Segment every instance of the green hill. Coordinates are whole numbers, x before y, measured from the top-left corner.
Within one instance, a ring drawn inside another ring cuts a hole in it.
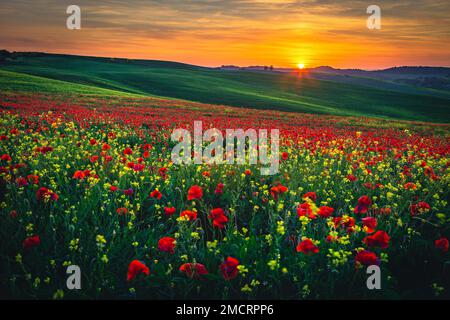
[[[355,84],[313,79],[302,78],[295,74],[266,73],[246,71],[227,71],[200,67],[178,63],[161,61],[116,59],[46,54],[16,54],[12,57],[6,58],[0,66],[0,91],[26,91],[63,93],[69,91],[77,93],[108,95],[149,95],[183,99],[200,102],[264,109],[274,109],[288,111],[342,115],[386,117],[390,118],[439,122],[450,122],[450,98],[434,96],[421,93],[395,91]]]

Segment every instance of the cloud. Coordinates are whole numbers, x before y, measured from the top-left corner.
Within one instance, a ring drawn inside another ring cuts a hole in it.
[[[202,60],[194,61],[197,54],[199,60],[204,56],[211,62],[211,53],[218,54],[217,59],[237,59],[236,63],[256,60],[262,62],[267,60],[259,50],[265,50],[265,55],[280,63],[293,63],[294,55],[308,55],[310,61],[324,60],[333,56],[346,57],[352,62],[351,46],[359,53],[370,44],[378,46],[366,49],[369,56],[375,51],[386,52],[390,50],[400,59],[407,54],[401,52],[401,47],[413,53],[436,47],[436,56],[442,61],[441,49],[449,48],[450,38],[450,2],[446,0],[403,1],[377,0],[382,12],[382,31],[371,31],[365,28],[367,1],[357,0],[331,1],[327,0],[122,0],[76,1],[82,10],[82,30],[71,32],[65,28],[66,8],[73,0],[18,0],[12,1],[0,0],[0,42],[5,46],[44,51],[48,48],[64,52],[75,52],[91,54],[98,52],[114,55],[116,51],[132,57],[157,57],[158,53],[169,58],[179,56],[176,50],[189,54],[184,59],[202,64]]]

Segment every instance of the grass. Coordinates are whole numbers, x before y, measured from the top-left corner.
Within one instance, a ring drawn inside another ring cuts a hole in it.
[[[0,87],[1,91],[27,91],[64,92],[71,90],[96,94],[105,94],[121,95],[125,94],[159,96],[200,102],[252,108],[324,114],[381,117],[386,118],[450,123],[450,100],[444,96],[439,97],[411,92],[402,92],[364,86],[347,83],[302,78],[295,74],[278,74],[218,70],[171,62],[100,58],[60,55],[39,54],[34,56],[26,55],[7,60],[0,68],[14,73],[1,72]],[[34,75],[42,78],[33,78],[26,75]]]

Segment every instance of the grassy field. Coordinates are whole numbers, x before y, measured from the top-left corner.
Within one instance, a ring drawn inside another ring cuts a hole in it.
[[[0,67],[0,88],[2,92],[13,92],[78,93],[104,95],[133,95],[156,96],[183,99],[199,102],[264,109],[338,115],[370,116],[400,119],[450,123],[450,99],[423,94],[394,91],[346,83],[302,78],[295,74],[277,74],[218,70],[170,62],[100,58],[43,54],[34,56],[19,56],[5,61]]]

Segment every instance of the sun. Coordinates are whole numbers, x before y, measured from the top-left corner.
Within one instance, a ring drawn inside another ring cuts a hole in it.
[[[298,63],[297,66],[299,69],[304,69],[305,66],[304,63]]]

